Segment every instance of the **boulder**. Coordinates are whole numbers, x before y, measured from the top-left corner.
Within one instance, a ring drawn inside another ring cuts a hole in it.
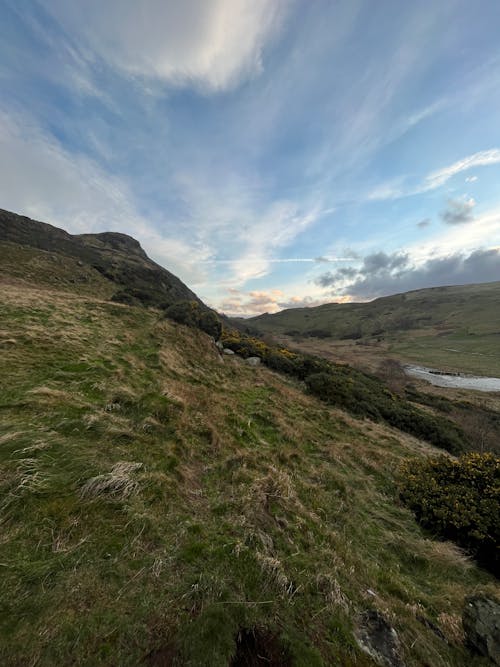
[[[245,361],[247,364],[254,367],[260,365],[261,361],[262,360],[258,357],[248,357]]]
[[[228,348],[224,348],[223,351],[224,354],[229,355],[234,355],[235,353],[234,351]]]
[[[466,598],[462,618],[463,626],[467,643],[471,649],[480,654],[489,657],[493,664],[500,665],[500,602],[484,595],[474,595]]]
[[[401,646],[397,633],[381,613],[375,610],[368,610],[362,614],[356,632],[356,637],[359,647],[373,659],[376,663],[382,667],[404,667],[404,663],[401,655]]]

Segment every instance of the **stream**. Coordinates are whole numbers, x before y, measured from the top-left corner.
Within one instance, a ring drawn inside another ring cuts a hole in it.
[[[406,374],[414,378],[425,380],[436,386],[466,389],[471,389],[486,392],[500,392],[500,378],[475,376],[464,374],[449,374],[438,370],[416,365],[411,365],[407,364],[403,366]]]

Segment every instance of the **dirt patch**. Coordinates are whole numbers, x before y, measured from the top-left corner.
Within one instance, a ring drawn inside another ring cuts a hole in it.
[[[271,667],[292,667],[293,664],[290,655],[277,636],[266,632],[253,629],[244,629],[239,632],[236,640],[237,644],[237,649],[236,654],[230,663],[229,667],[260,667],[264,666]]]

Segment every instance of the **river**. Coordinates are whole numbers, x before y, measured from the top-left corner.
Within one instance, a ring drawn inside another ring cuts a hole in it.
[[[462,374],[447,374],[437,370],[416,365],[405,365],[404,368],[406,374],[417,379],[421,379],[427,381],[436,386],[466,389],[471,389],[486,392],[500,392],[500,378],[490,377],[485,377]]]

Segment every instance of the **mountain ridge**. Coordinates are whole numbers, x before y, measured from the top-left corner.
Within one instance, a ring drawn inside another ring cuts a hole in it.
[[[0,242],[13,243],[19,246],[53,253],[65,257],[69,257],[97,271],[116,286],[113,300],[125,302],[140,302],[146,305],[165,307],[182,300],[196,301],[202,308],[209,310],[197,295],[191,290],[175,275],[149,258],[137,240],[126,234],[115,232],[73,235],[53,225],[0,209]]]

